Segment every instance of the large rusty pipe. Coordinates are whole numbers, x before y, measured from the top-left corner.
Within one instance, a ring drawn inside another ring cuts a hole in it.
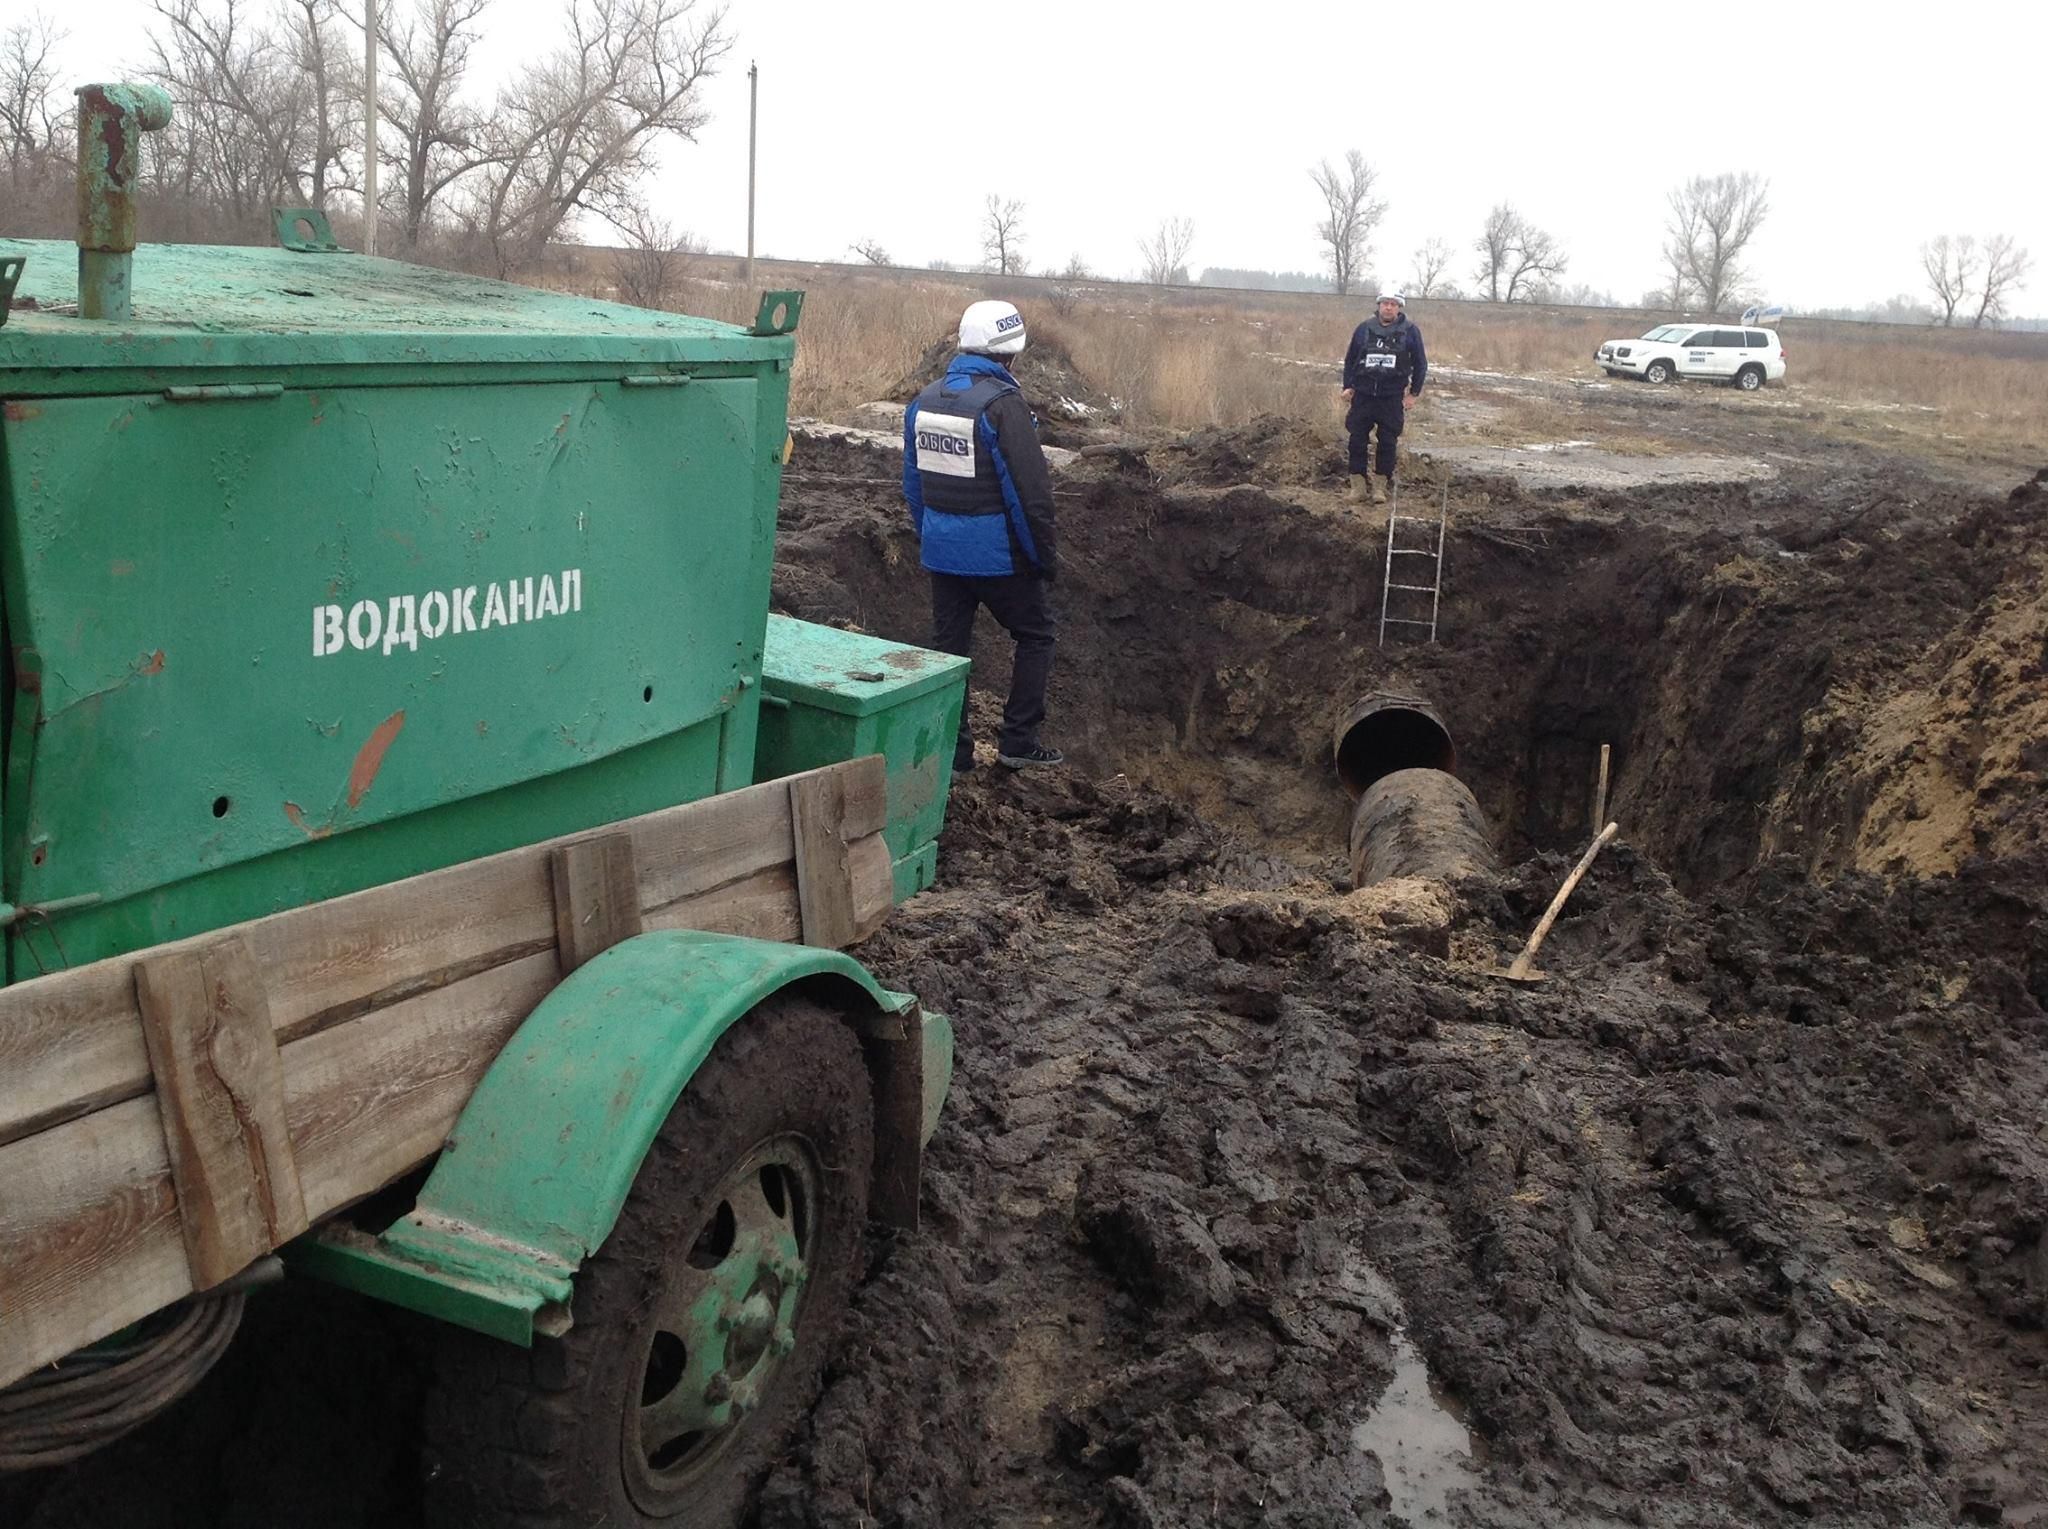
[[[169,126],[173,102],[164,90],[147,84],[94,84],[77,89],[79,302],[83,318],[124,321],[132,317],[132,255],[137,243],[134,188],[141,175],[141,134]]]
[[[1376,691],[1350,707],[1338,724],[1333,745],[1337,774],[1354,803],[1348,846],[1354,887],[1365,887],[1397,876],[1450,880],[1498,868],[1485,818],[1474,796],[1454,773],[1458,756],[1449,731],[1432,705],[1420,697]]]
[[[1433,768],[1413,768],[1394,772],[1377,779],[1359,798],[1351,820],[1349,846],[1353,885],[1360,888],[1397,877],[1419,877],[1449,881],[1498,869],[1483,813],[1471,792],[1457,777]]]

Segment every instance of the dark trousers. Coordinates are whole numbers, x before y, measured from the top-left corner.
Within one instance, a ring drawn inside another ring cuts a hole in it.
[[[979,578],[931,573],[934,649],[961,656],[971,655],[974,620],[978,607],[986,607],[1012,638],[1016,645],[1011,682],[998,747],[1003,754],[1022,755],[1038,747],[1055,642],[1055,625],[1044,580],[1034,573]],[[963,753],[971,749],[971,732],[964,700],[957,749]]]
[[[1384,397],[1369,397],[1362,393],[1355,393],[1346,419],[1349,436],[1349,473],[1362,476],[1373,470],[1386,477],[1393,476],[1396,466],[1396,444],[1404,423],[1404,399],[1400,394]],[[1368,438],[1376,426],[1378,435],[1376,455],[1369,456]]]

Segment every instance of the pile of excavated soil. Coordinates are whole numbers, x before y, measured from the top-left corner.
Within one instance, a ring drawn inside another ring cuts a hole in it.
[[[1091,427],[1113,424],[1121,415],[1122,405],[1090,382],[1058,340],[1041,331],[1035,333],[1025,351],[1011,360],[1011,372],[1041,421],[1042,434],[1049,445],[1080,445],[1092,439]],[[890,391],[890,398],[905,403],[943,374],[958,349],[954,335],[948,334],[936,338],[925,350],[913,370]]]
[[[957,784],[934,887],[860,951],[883,980],[954,1016],[958,1077],[929,1157],[920,1231],[879,1235],[823,1398],[759,1503],[762,1529],[1241,1525],[2048,1524],[2048,795],[2042,789],[2044,507],[2038,487],[2004,500],[1853,470],[1774,483],[1562,498],[1454,488],[1439,642],[1377,642],[1385,531],[1290,463],[1289,432],[1261,425],[1244,437],[1093,460],[1062,479],[1062,634],[1047,739],[1070,750],[1069,770],[1018,776],[985,766]],[[195,1402],[52,1482],[26,1524],[411,1523],[423,1321],[292,1284],[257,1301],[251,1332]],[[1445,717],[1509,869],[1497,878],[1346,890],[1344,796],[1329,767],[1330,730],[1351,700],[1382,687],[1427,695]],[[915,640],[925,632],[924,577],[885,471],[846,446],[847,461],[787,493],[774,597],[790,613]],[[1593,866],[1543,950],[1537,987],[1498,978],[1588,836],[1593,759],[1612,743],[1621,840]],[[1009,652],[985,632],[974,713],[988,742]]]

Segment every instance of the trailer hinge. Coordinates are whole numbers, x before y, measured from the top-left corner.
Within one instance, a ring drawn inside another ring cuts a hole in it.
[[[13,295],[26,266],[26,257],[15,256],[0,258],[0,326],[4,326],[11,310]]]
[[[281,398],[284,390],[282,384],[223,384],[173,387],[164,390],[164,397],[171,402],[246,401]]]
[[[674,387],[692,382],[692,375],[687,373],[662,373],[660,374],[636,374],[623,376],[620,380],[622,386],[632,388]]]

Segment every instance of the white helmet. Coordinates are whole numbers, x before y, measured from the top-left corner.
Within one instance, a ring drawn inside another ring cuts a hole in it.
[[[1376,303],[1385,303],[1390,301],[1401,307],[1405,308],[1405,294],[1397,289],[1388,289],[1380,292],[1377,297]]]
[[[1022,315],[1013,304],[998,300],[981,300],[969,305],[962,315],[958,333],[958,346],[963,351],[996,356],[1014,355],[1023,352],[1027,342],[1025,323]]]

